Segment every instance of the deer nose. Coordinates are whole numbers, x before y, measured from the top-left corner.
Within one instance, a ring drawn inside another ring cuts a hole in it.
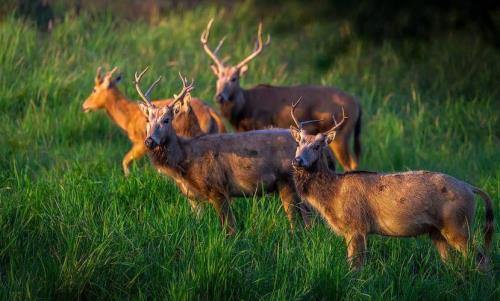
[[[222,95],[223,94],[217,94],[215,97],[216,101],[220,103],[222,103],[224,99]]]
[[[300,157],[295,157],[292,162],[292,165],[298,167],[302,167],[304,162],[303,163],[303,159]]]
[[[148,137],[145,141],[145,145],[150,149],[152,149],[157,146],[157,143],[150,137]]]

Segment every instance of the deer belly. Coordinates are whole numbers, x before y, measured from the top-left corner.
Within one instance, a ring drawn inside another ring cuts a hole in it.
[[[231,190],[232,191],[232,195],[237,196],[252,195],[256,194],[269,193],[276,191],[276,175],[272,174],[265,174],[260,176],[252,177],[241,177],[237,178]]]
[[[431,218],[427,216],[418,214],[414,215],[408,214],[404,214],[402,215],[382,216],[378,216],[375,220],[375,225],[372,226],[373,230],[370,232],[374,233],[389,236],[410,237],[428,233],[433,227],[433,222]]]

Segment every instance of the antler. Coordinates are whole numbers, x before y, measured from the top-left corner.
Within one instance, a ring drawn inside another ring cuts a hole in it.
[[[348,117],[345,114],[344,108],[342,105],[342,120],[339,124],[336,120],[334,114],[332,114],[332,117],[334,122],[334,126],[329,130],[327,131],[333,131],[340,127],[345,121]]]
[[[172,106],[179,101],[183,100],[186,95],[190,93],[193,89],[194,88],[193,85],[194,81],[193,79],[189,85],[187,82],[187,78],[182,76],[182,75],[179,71],[179,75],[183,85],[183,87],[180,93],[178,94],[174,94],[174,99],[171,105]]]
[[[292,101],[291,116],[292,118],[298,128],[301,129],[301,125],[300,123],[297,119],[294,114],[295,109],[302,99],[302,97],[298,97],[300,98],[294,104]]]
[[[312,120],[300,122],[298,120],[295,116],[294,113],[295,109],[302,99],[300,96],[296,103],[292,103],[291,114],[291,116],[297,126],[300,130],[302,130],[304,125],[315,122],[319,122],[322,120]]]
[[[147,93],[143,93],[140,87],[140,82],[143,76],[147,71],[150,67],[148,66],[139,74],[138,75],[136,71],[134,75],[135,79],[134,84],[137,91],[142,100],[144,101],[146,105],[151,106],[153,106],[153,104],[149,98],[149,95],[154,87],[160,82],[161,78],[161,76],[150,86],[146,92]]]
[[[214,20],[213,17],[209,22],[206,28],[203,32],[200,38],[200,40],[202,44],[205,51],[209,56],[214,61],[218,68],[218,70],[222,70],[224,66],[222,62],[217,56],[218,51],[222,45],[225,39],[225,37],[220,41],[215,51],[212,51],[208,46],[208,41],[210,30],[211,27]]]
[[[247,57],[243,60],[237,65],[237,68],[240,68],[248,63],[262,52],[262,50],[270,44],[270,36],[268,33],[267,39],[265,44],[263,43],[262,38],[262,22],[260,22],[258,27],[257,38],[256,46],[254,52]]]
[[[111,78],[114,73],[115,72],[119,69],[115,66],[111,71],[107,72],[106,76],[107,78]]]

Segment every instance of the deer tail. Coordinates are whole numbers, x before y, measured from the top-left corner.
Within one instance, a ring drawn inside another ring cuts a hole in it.
[[[494,221],[493,206],[492,201],[489,195],[485,192],[476,187],[472,187],[472,191],[480,196],[484,200],[485,204],[486,212],[486,216],[484,232],[484,246],[486,251],[490,251],[494,232]]]

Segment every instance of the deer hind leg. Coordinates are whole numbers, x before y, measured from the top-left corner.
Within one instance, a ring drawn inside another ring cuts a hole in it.
[[[234,235],[235,233],[235,219],[234,215],[230,206],[229,200],[225,199],[214,199],[209,201],[211,202],[211,203],[216,210],[218,215],[220,219],[221,224],[225,231],[227,235]]]
[[[342,166],[345,172],[346,171],[355,170],[357,167],[357,163],[353,156],[349,153],[348,139],[340,139],[342,140],[332,142],[330,145],[335,155],[339,162]]]
[[[352,235],[345,236],[347,246],[348,256],[348,261],[351,269],[356,270],[360,269],[363,265],[365,260],[366,244],[366,234],[362,233],[356,233]]]
[[[122,162],[122,166],[125,176],[127,176],[130,174],[129,167],[130,162],[137,159],[141,158],[146,152],[146,149],[143,143],[136,143],[138,144],[134,144],[127,154],[124,157]]]
[[[446,262],[448,258],[449,249],[449,245],[444,236],[437,230],[432,230],[434,231],[430,232],[430,237],[434,244],[443,262]]]

